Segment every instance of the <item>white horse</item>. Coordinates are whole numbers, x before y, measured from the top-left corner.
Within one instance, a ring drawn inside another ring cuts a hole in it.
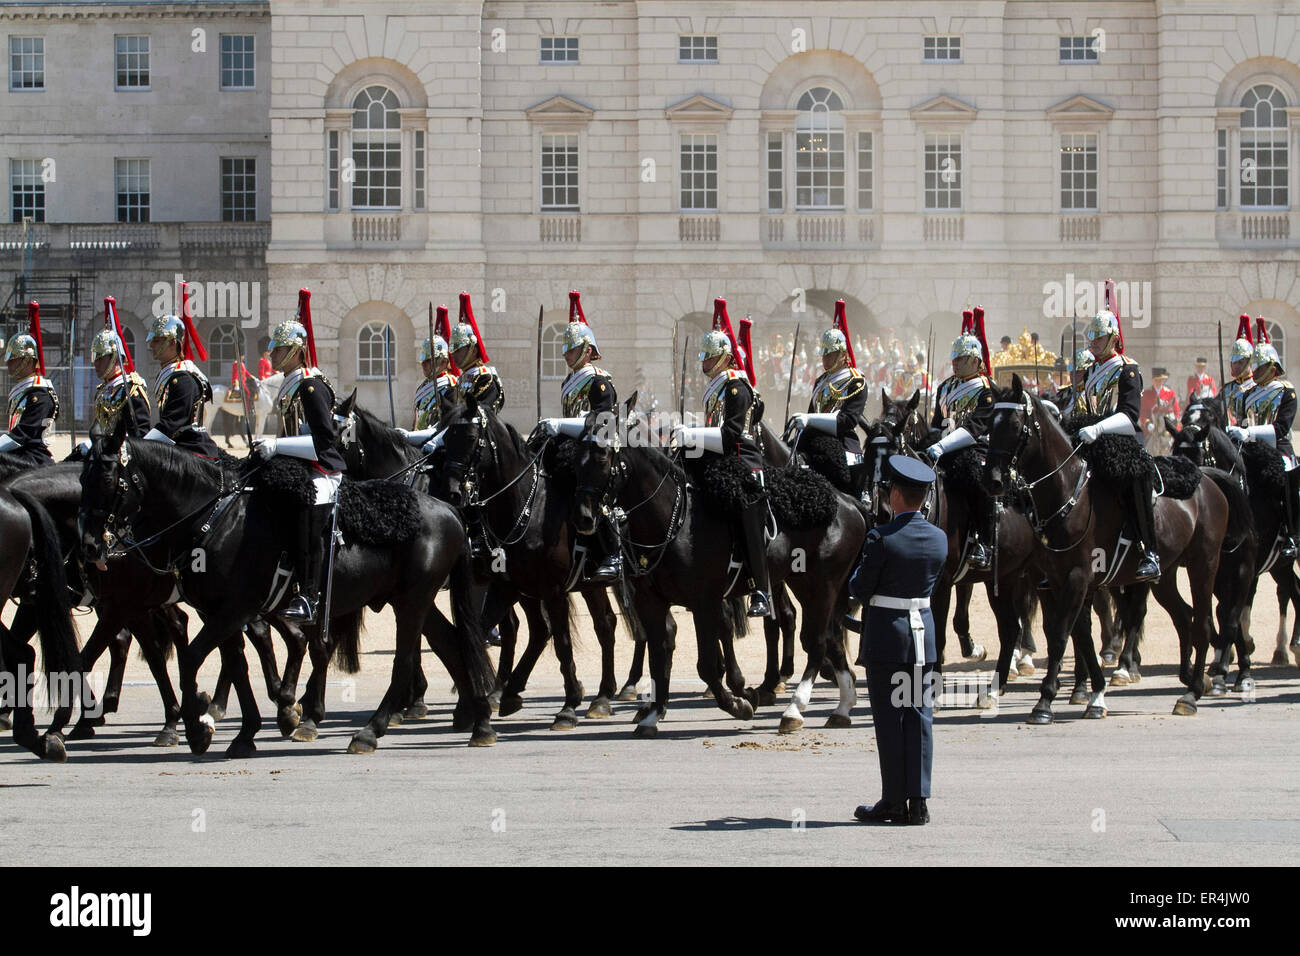
[[[212,434],[217,434],[219,424],[228,444],[232,444],[234,435],[242,435],[245,407],[243,401],[226,401],[229,391],[229,385],[213,384],[213,398],[206,408],[204,417]],[[252,403],[253,421],[251,425],[251,432],[255,438],[263,435],[269,416],[274,409],[274,401],[284,377],[282,373],[278,372],[258,381],[258,396]]]

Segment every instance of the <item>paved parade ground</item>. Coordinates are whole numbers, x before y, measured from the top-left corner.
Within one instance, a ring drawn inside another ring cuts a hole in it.
[[[1254,704],[1235,694],[1204,702],[1195,718],[1174,717],[1176,643],[1166,616],[1156,610],[1149,619],[1142,684],[1108,692],[1109,718],[1085,722],[1063,692],[1054,727],[1028,727],[1022,722],[1037,696],[1038,676],[1012,684],[996,717],[952,707],[937,715],[933,823],[926,828],[865,826],[851,821],[853,807],[880,796],[874,742],[862,679],[850,730],[820,729],[835,702],[832,688],[819,682],[804,732],[788,737],[775,732],[782,706],[763,708],[751,724],[733,721],[699,693],[690,620],[681,616],[673,702],[657,740],[634,740],[628,720],[635,704],[618,704],[611,720],[585,720],[578,730],[560,734],[548,728],[563,694],[551,652],[540,660],[522,712],[496,723],[501,738],[493,749],[471,749],[450,727],[450,682],[431,654],[423,657],[429,681],[430,718],[391,729],[374,756],[352,756],[344,748],[382,695],[391,663],[392,615],[369,615],[356,687],[332,672],[322,736],[312,744],[281,740],[266,704],[257,757],[227,762],[220,753],[237,731],[233,715],[220,723],[210,754],[197,760],[182,748],[153,749],[162,709],[145,667],[133,651],[121,710],[93,741],[69,741],[66,765],[43,764],[0,737],[0,851],[6,860],[66,865],[488,863],[639,864],[1283,864],[1300,862],[1299,676],[1295,666],[1268,667],[1277,620],[1271,582],[1264,583],[1256,616],[1258,686]],[[579,612],[578,672],[591,695],[598,681],[598,648],[588,620]],[[758,628],[738,645],[748,682],[761,679],[762,641]],[[972,608],[976,638],[988,641],[993,619],[981,599]],[[633,648],[620,622],[618,664],[622,678]],[[213,686],[215,654],[200,686]]]

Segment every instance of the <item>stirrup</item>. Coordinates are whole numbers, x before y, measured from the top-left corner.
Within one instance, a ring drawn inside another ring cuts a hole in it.
[[[590,571],[587,577],[588,582],[605,584],[617,582],[621,576],[622,570],[621,559],[616,555],[608,558],[597,567]]]
[[[1161,571],[1158,557],[1152,551],[1144,551],[1140,558],[1135,580],[1139,582],[1154,582],[1159,580],[1161,576]]]
[[[749,607],[747,613],[747,617],[767,617],[770,613],[770,604],[769,599],[766,593],[760,590],[755,590],[749,594]]]
[[[968,555],[968,564],[973,570],[985,571],[990,570],[992,563],[991,549],[977,539],[972,545]]]
[[[1281,535],[1279,538],[1279,544],[1278,557],[1287,560],[1291,560],[1297,557],[1297,549],[1295,541],[1290,535]]]
[[[316,623],[317,602],[305,594],[299,592],[280,615],[283,619],[307,623]]]

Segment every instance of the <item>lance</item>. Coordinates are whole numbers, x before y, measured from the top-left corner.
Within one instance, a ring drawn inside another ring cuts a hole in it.
[[[241,399],[244,410],[244,427],[247,445],[251,450],[252,444],[252,430],[251,415],[252,415],[245,362],[246,350],[246,340],[244,330],[241,323],[237,325],[240,338],[240,349],[241,353],[239,357],[236,375],[241,388]]]
[[[428,316],[427,320],[429,345],[429,354],[432,365],[436,371],[436,362],[433,355],[433,340],[435,336],[434,327],[434,308],[431,301],[428,304]]]
[[[541,421],[542,413],[541,382],[543,369],[542,362],[542,343],[543,325],[544,305],[539,305],[536,336],[537,340],[537,356],[536,399],[537,419]]]
[[[1218,334],[1218,343],[1220,371],[1219,388],[1221,390],[1225,381],[1225,373],[1223,343],[1222,325],[1219,321],[1217,330]]]
[[[388,397],[390,409],[390,427],[395,427],[395,408],[393,392],[391,350],[391,326],[385,326],[384,352]]]
[[[925,395],[925,427],[929,427],[931,419],[931,396],[934,390],[932,378],[934,337],[934,327],[931,321],[927,338],[926,366]]]
[[[679,423],[684,423],[685,386],[687,359],[690,347],[690,336],[689,334],[684,338],[683,347],[681,369],[679,383]]]
[[[789,421],[789,408],[794,375],[794,364],[798,349],[798,342],[800,334],[801,323],[797,323],[792,345],[790,368],[785,405],[785,414],[783,419],[783,423]]]

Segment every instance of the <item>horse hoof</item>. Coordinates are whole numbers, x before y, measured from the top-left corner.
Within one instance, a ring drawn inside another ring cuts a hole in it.
[[[1141,683],[1142,678],[1139,672],[1135,668],[1129,675],[1129,685],[1135,685]]]
[[[417,701],[406,708],[403,714],[403,718],[409,720],[416,720],[425,719],[428,714],[428,709],[427,704],[423,701]]]
[[[1008,671],[1006,682],[1009,683],[1017,681],[1019,678],[1018,670],[1014,667],[1010,667]]]
[[[500,705],[502,695],[502,691],[499,689],[494,691],[487,697],[491,713],[497,713]]]
[[[964,660],[968,662],[983,662],[987,657],[987,649],[982,644],[975,644],[970,654],[964,655]]]
[[[1285,650],[1279,648],[1273,653],[1270,663],[1273,666],[1288,666],[1290,662],[1287,654]]]
[[[1106,717],[1108,712],[1106,708],[1102,706],[1091,705],[1084,711],[1084,718],[1089,719],[1102,719]]]
[[[758,701],[758,706],[774,706],[777,701],[777,691],[771,691],[759,688],[757,695]]]
[[[826,722],[825,727],[829,729],[841,729],[851,727],[852,723],[851,716],[833,713],[828,718]]]
[[[300,723],[292,732],[290,739],[296,742],[312,742],[318,739],[319,734],[319,730],[313,722],[309,721],[305,721]]]
[[[211,719],[207,714],[203,714],[200,719],[199,728],[193,734],[187,733],[187,742],[193,755],[200,755],[206,753],[213,739],[215,730]]]
[[[253,756],[256,752],[256,746],[254,741],[250,740],[241,740],[237,737],[229,746],[225,752],[226,759],[241,759]]]
[[[1202,695],[1211,694],[1213,689],[1213,680],[1207,676],[1202,675],[1201,682],[1201,691]]]
[[[577,718],[571,711],[565,711],[555,717],[550,729],[553,731],[567,731],[577,729],[579,725]]]
[[[1123,668],[1117,668],[1112,674],[1109,682],[1109,686],[1114,687],[1127,686],[1130,682],[1130,676],[1127,670]]]
[[[56,734],[45,734],[44,739],[44,751],[41,759],[50,762],[62,763],[67,761],[67,752],[62,738]]]
[[[1207,693],[1210,697],[1221,697],[1226,696],[1227,692],[1226,682],[1221,676],[1217,676],[1212,679],[1211,686]]]
[[[294,712],[300,717],[302,716],[303,712],[303,707],[301,701],[295,701],[293,708]]]
[[[757,688],[748,687],[742,692],[745,700],[749,702],[752,710],[756,710],[760,704],[759,692]]]
[[[497,741],[497,736],[496,732],[489,729],[484,731],[475,731],[469,741],[468,745],[472,747],[489,747],[494,746]]]
[[[507,717],[521,710],[523,706],[522,696],[514,694],[502,697],[498,713],[501,718]]]
[[[742,697],[733,697],[734,704],[731,710],[732,716],[741,721],[749,721],[753,719],[754,709],[748,700]]]
[[[376,752],[377,748],[377,741],[370,737],[365,737],[361,733],[352,738],[346,751],[351,754],[372,754]]]
[[[214,701],[207,709],[207,713],[215,721],[220,721],[226,716],[226,710]]]
[[[1197,705],[1194,703],[1181,699],[1175,703],[1173,710],[1173,715],[1178,716],[1195,716],[1197,713]]]
[[[620,702],[630,702],[638,699],[636,687],[634,683],[627,683],[619,692],[614,699]]]
[[[998,697],[994,695],[986,693],[981,693],[977,698],[976,705],[977,709],[986,710],[993,710],[998,708]]]
[[[634,715],[631,722],[638,724],[650,715],[652,709],[650,705],[645,705],[637,709]]]
[[[1053,716],[1051,712],[1042,710],[1034,709],[1026,719],[1026,723],[1031,725],[1042,726],[1053,724]]]
[[[702,697],[706,699],[715,699],[715,696],[710,688],[706,687],[702,692]]]
[[[71,740],[81,740],[90,739],[94,737],[96,733],[95,727],[87,721],[82,721],[75,725],[66,735],[66,739]]]
[[[402,712],[393,711],[388,718],[387,725],[389,728],[401,725],[404,719]]]
[[[779,722],[778,732],[782,734],[787,734],[799,731],[803,726],[804,720],[800,717],[783,716]]]
[[[1019,676],[1029,677],[1035,675],[1036,669],[1031,657],[1026,654],[1020,660],[1017,665],[1017,672]]]
[[[1112,666],[1116,664],[1117,660],[1117,656],[1114,651],[1106,650],[1101,653],[1100,658],[1102,664],[1106,666]]]
[[[1069,701],[1071,705],[1082,705],[1087,704],[1091,696],[1091,694],[1087,686],[1083,685],[1079,685],[1073,690]]]
[[[642,725],[638,724],[634,729],[634,737],[645,739],[653,739],[657,737],[658,733],[658,729],[657,725]]]
[[[784,694],[787,689],[786,681],[783,679],[774,687],[772,692],[774,696]]]
[[[609,700],[603,697],[598,697],[591,702],[585,716],[590,719],[603,719],[612,717],[612,711]]]
[[[290,737],[300,722],[300,718],[299,714],[295,712],[293,708],[283,707],[277,711],[277,726],[282,736],[286,738]]]

